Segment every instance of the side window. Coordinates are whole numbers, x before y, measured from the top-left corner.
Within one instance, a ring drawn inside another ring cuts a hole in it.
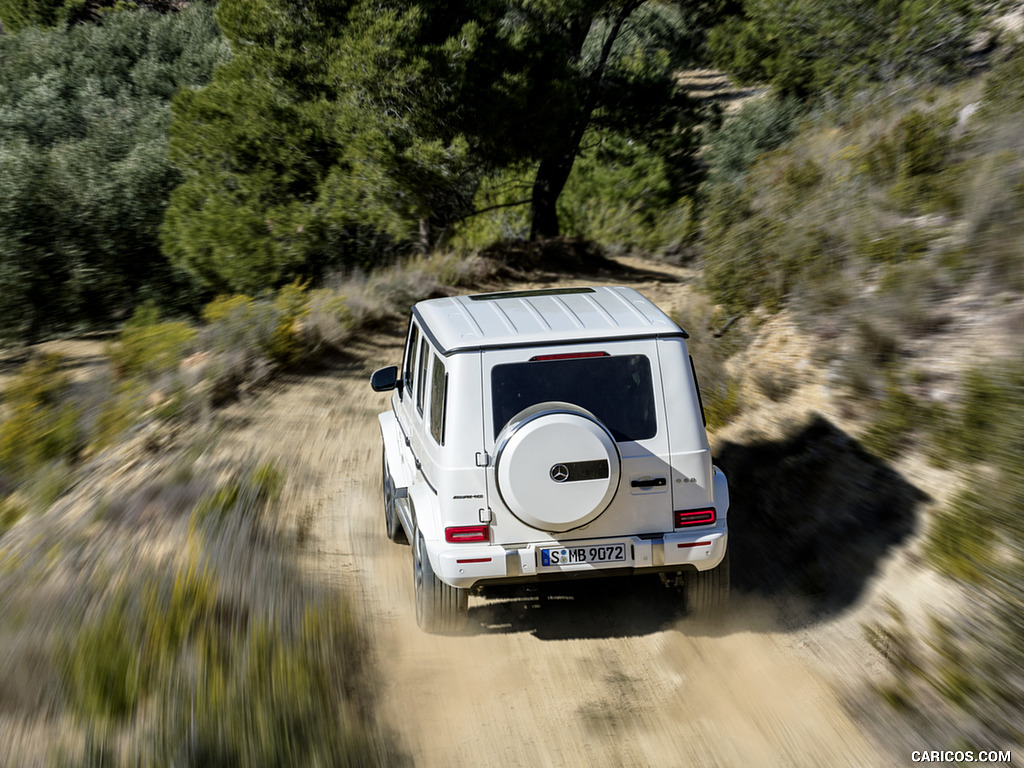
[[[447,392],[447,375],[441,358],[435,355],[433,361],[433,366],[431,380],[430,411],[430,432],[435,442],[440,445],[444,445]]]
[[[415,323],[411,323],[405,352],[402,377],[403,381],[402,393],[413,391],[415,364],[415,354],[417,345],[419,338],[419,331],[418,327]]]
[[[428,370],[428,346],[427,341],[424,337],[420,342],[419,359],[418,370],[416,374],[416,403],[418,411],[422,414],[423,410],[425,387],[425,382]]]

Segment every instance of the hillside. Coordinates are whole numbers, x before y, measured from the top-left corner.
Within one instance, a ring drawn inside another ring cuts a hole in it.
[[[615,120],[637,116],[625,94],[681,83],[698,101],[666,100],[650,143],[595,107],[553,217],[566,236],[528,240],[535,208],[523,199],[545,160],[500,125],[443,122],[443,111],[387,110],[440,83],[493,108],[481,81],[422,81],[454,47],[424,16],[358,16],[354,25],[284,13],[273,34],[237,0],[157,16],[123,8],[80,26],[22,30],[0,42],[0,214],[0,332],[12,340],[0,360],[0,752],[11,765],[895,765],[919,749],[1019,751],[1024,743],[1024,464],[1024,52],[1020,3],[959,26],[964,6],[904,3],[886,45],[871,45],[876,9],[856,19],[865,48],[794,57],[840,31],[815,2],[786,5],[806,22],[806,39],[774,35],[759,61],[728,59],[736,73],[775,79],[731,88],[719,72],[676,48],[695,34],[678,10],[645,8],[613,60]],[[709,628],[686,618],[661,583],[587,584],[473,596],[466,636],[426,637],[414,627],[410,554],[383,536],[376,416],[387,404],[366,385],[370,370],[398,362],[409,306],[427,296],[572,284],[630,284],[645,293],[689,331],[716,461],[730,477],[734,602],[726,622]],[[697,25],[719,58],[786,18],[748,1],[740,18]],[[552,25],[501,42],[516,98],[550,97],[514,47]],[[485,50],[486,22],[459,41],[468,61]],[[327,97],[324,77],[352,84],[358,106]],[[575,99],[590,82],[567,69],[556,83]],[[937,13],[935,26],[915,39],[917,13]],[[366,40],[389,39],[388,58]]]

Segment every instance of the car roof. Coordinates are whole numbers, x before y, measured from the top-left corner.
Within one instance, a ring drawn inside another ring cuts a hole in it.
[[[496,347],[534,346],[637,337],[688,336],[671,318],[635,289],[618,285],[614,287],[576,287],[480,294],[432,299],[417,303],[412,311],[424,331],[441,354]]]

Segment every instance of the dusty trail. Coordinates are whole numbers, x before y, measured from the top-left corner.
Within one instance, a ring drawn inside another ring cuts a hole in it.
[[[375,644],[382,683],[380,711],[417,765],[428,766],[870,766],[903,763],[862,734],[843,706],[827,661],[837,656],[836,635],[826,627],[789,634],[776,628],[771,607],[754,598],[739,596],[727,624],[710,631],[681,617],[669,593],[656,581],[598,581],[541,591],[470,598],[470,632],[464,637],[436,637],[421,633],[414,623],[410,550],[385,539],[379,483],[380,443],[375,415],[386,407],[386,396],[372,393],[367,382],[372,368],[400,361],[401,338],[381,336],[354,349],[352,361],[316,375],[286,379],[255,402],[230,408],[221,449],[275,459],[289,471],[288,508],[305,543],[303,552],[312,576],[343,587],[365,620]],[[682,288],[678,282],[636,280],[633,284],[665,307]]]

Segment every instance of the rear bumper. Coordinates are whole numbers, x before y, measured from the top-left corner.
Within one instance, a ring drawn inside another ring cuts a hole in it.
[[[436,552],[428,541],[428,551],[434,571],[441,580],[454,587],[465,588],[490,583],[524,582],[625,575],[694,569],[707,570],[719,566],[725,555],[728,542],[728,531],[716,529],[703,532],[670,533],[655,537],[622,537],[564,542],[533,543],[514,547],[491,545],[442,545]],[[556,566],[541,565],[540,549],[555,546],[579,547],[604,546],[612,543],[624,543],[628,551],[625,560],[607,563],[586,563]]]

